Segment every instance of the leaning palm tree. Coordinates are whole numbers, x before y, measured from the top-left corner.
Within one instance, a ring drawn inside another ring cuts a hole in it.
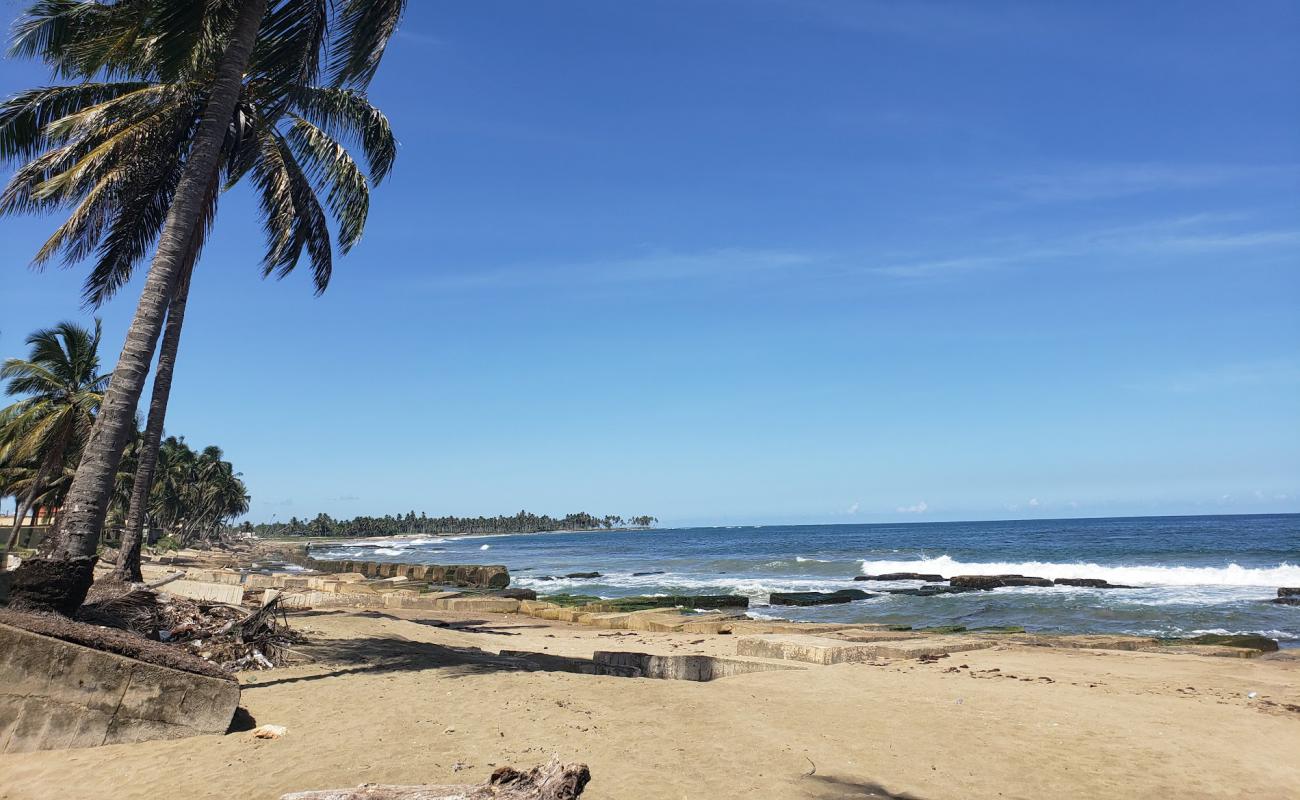
[[[108,383],[108,376],[100,373],[98,350],[101,337],[101,323],[96,319],[93,331],[69,322],[33,333],[26,340],[31,349],[27,359],[8,359],[0,368],[0,380],[7,380],[6,393],[20,398],[0,412],[0,467],[10,471],[10,489],[18,499],[15,521],[0,558],[2,570],[27,513],[61,480],[65,467],[76,464],[74,457],[88,437]]]
[[[74,111],[51,122],[43,139],[32,134],[26,150],[46,149],[20,168],[0,198],[0,213],[71,208],[71,214],[36,256],[40,266],[61,252],[66,263],[76,263],[85,252],[97,257],[85,286],[85,300],[92,306],[104,302],[127,280],[138,256],[158,234],[187,143],[202,108],[202,82],[186,81],[171,85],[149,84],[158,94],[146,105],[148,121],[120,132],[86,112],[100,109],[112,119],[117,107],[109,102]],[[296,86],[283,110],[258,81],[246,80],[233,125],[240,135],[227,137],[221,178],[227,188],[251,172],[262,205],[269,245],[263,271],[283,276],[291,272],[305,249],[312,263],[317,291],[324,291],[331,274],[331,243],[323,204],[337,223],[340,251],[346,254],[363,234],[368,208],[370,183],[380,183],[390,170],[397,146],[386,118],[358,92],[336,87]],[[180,340],[191,273],[207,232],[206,224],[197,229],[168,309],[135,482],[115,574],[125,580],[139,580],[140,538]],[[23,114],[32,101],[23,95],[0,107],[0,125]],[[140,198],[160,212],[139,216],[139,204],[114,205],[119,197]],[[368,170],[361,169],[344,144],[355,143],[365,156]],[[215,214],[217,192],[211,186],[205,223]],[[153,123],[158,116],[168,120],[164,136]],[[115,147],[113,137],[130,141]]]
[[[120,285],[156,233],[158,247],[104,408],[70,490],[70,509],[52,558],[79,574],[67,590],[25,596],[28,604],[72,610],[89,584],[92,557],[111,494],[117,459],[131,431],[127,419],[138,400],[168,309],[182,296],[224,171],[228,182],[250,172],[262,195],[266,225],[272,244],[265,271],[281,275],[291,271],[305,247],[313,262],[318,291],[330,276],[327,220],[312,192],[312,179],[330,184],[326,199],[336,216],[356,218],[365,177],[327,129],[346,129],[369,150],[386,132],[359,91],[372,78],[405,0],[346,0],[334,6],[321,0],[280,0],[267,9],[267,0],[250,0],[236,5],[129,0],[110,6],[65,0],[50,0],[35,7],[20,30],[19,51],[47,59],[64,75],[147,76],[152,79],[58,87],[22,100],[0,129],[0,156],[35,155],[32,132],[61,145],[33,160],[16,184],[35,188],[14,198],[27,211],[81,196],[83,202],[37,258],[62,250],[76,261],[99,247],[101,259],[91,279],[110,290]],[[329,52],[330,86],[312,87],[324,52]],[[354,241],[361,228],[340,224],[340,242]],[[170,375],[161,388],[164,408]],[[152,447],[141,450],[142,467]],[[298,118],[283,122],[294,107]],[[151,429],[161,436],[161,419]],[[14,595],[24,597],[20,581]]]

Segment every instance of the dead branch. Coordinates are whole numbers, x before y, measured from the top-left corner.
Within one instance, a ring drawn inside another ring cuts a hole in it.
[[[563,764],[554,756],[548,764],[523,772],[510,767],[499,767],[485,784],[473,785],[425,785],[405,786],[368,784],[356,788],[300,792],[282,795],[281,800],[573,800],[581,796],[590,778],[590,772],[585,764]]]

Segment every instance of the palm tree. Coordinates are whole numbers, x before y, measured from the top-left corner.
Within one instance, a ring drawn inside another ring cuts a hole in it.
[[[248,498],[246,487],[230,463],[224,460],[221,449],[211,445],[198,453],[191,449],[182,437],[169,437],[161,443],[158,453],[158,471],[150,502],[150,515],[154,523],[184,544],[190,543],[195,537],[210,538],[224,521],[247,512]]]
[[[19,498],[14,523],[0,558],[0,569],[4,568],[7,554],[14,545],[26,514],[40,501],[56,500],[47,496],[63,478],[65,467],[74,465],[102,403],[109,376],[100,373],[98,349],[101,338],[101,323],[96,319],[93,332],[68,321],[34,333],[25,340],[31,349],[27,359],[8,359],[0,368],[0,380],[7,379],[6,393],[21,398],[0,412],[0,466],[9,472],[9,491]]]
[[[79,198],[82,202],[38,256],[41,261],[61,249],[72,260],[83,258],[99,246],[100,262],[92,275],[91,300],[120,286],[156,234],[158,246],[110,391],[70,493],[70,509],[54,557],[83,574],[75,584],[89,586],[91,560],[111,494],[116,462],[131,431],[123,416],[137,404],[165,318],[177,321],[169,349],[166,379],[157,383],[141,459],[141,497],[147,495],[152,444],[160,438],[167,397],[189,274],[213,212],[216,186],[224,171],[229,184],[250,171],[263,197],[264,224],[272,244],[264,269],[282,276],[292,270],[305,246],[313,262],[318,292],[330,274],[329,232],[311,183],[329,185],[327,201],[340,223],[340,241],[346,250],[359,236],[367,202],[365,177],[327,129],[341,129],[360,139],[378,181],[391,163],[393,147],[386,123],[358,92],[372,78],[405,0],[346,0],[334,6],[321,0],[280,0],[267,11],[267,0],[245,0],[232,16],[218,6],[145,0],[105,6],[68,0],[48,0],[34,8],[20,28],[18,50],[50,61],[63,75],[146,75],[154,79],[58,87],[14,98],[9,118],[0,117],[0,156],[35,155],[32,139],[49,139],[60,146],[34,160],[15,178],[14,209],[33,210]],[[331,87],[312,87],[323,49],[330,52]],[[81,598],[59,597],[63,609],[75,608]],[[277,128],[292,108],[286,131]]]

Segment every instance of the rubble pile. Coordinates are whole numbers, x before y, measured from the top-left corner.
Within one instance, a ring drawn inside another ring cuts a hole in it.
[[[237,606],[196,600],[168,593],[165,589],[101,579],[94,586],[77,615],[78,620],[96,625],[126,630],[147,639],[176,645],[209,662],[231,671],[270,669],[285,663],[293,657],[289,648],[306,640],[289,626],[277,597],[254,610]]]
[[[283,664],[292,658],[291,646],[306,640],[289,626],[276,598],[251,613],[245,609],[227,605],[198,602],[181,597],[163,595],[159,610],[160,624],[157,634],[161,641],[184,645],[198,656],[232,671],[270,669]]]

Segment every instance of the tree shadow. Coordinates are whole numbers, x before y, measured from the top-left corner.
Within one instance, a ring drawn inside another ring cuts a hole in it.
[[[900,793],[891,792],[882,785],[871,781],[860,781],[829,775],[814,775],[805,776],[806,781],[812,784],[812,792],[806,796],[814,800],[847,800],[861,798],[869,800],[922,800],[919,796],[904,792]]]
[[[441,677],[452,678],[501,672],[522,672],[549,671],[578,673],[593,672],[598,668],[591,660],[520,651],[507,651],[499,655],[473,647],[457,647],[412,640],[398,636],[321,640],[295,647],[294,652],[321,666],[332,667],[328,671],[304,675],[287,676],[245,685],[242,690],[248,691],[270,686],[310,681],[353,674],[375,674],[437,670]]]
[[[383,619],[409,622],[421,625],[460,632],[499,635],[519,635],[510,631],[521,629],[538,629],[548,627],[541,624],[496,624],[486,620],[444,620],[433,618],[409,618],[372,610],[364,611],[336,610],[310,610],[294,613],[295,617],[327,616],[341,614],[348,614],[373,619]]]

